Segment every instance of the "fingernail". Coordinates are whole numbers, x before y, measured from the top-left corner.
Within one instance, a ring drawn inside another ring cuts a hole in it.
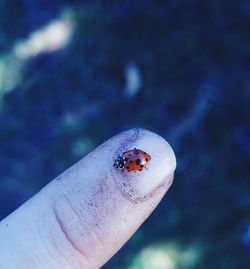
[[[128,138],[125,143],[122,143],[115,154],[120,155],[124,152],[135,148],[139,149],[147,153],[151,156],[151,160],[142,171],[132,171],[130,172],[125,169],[123,171],[117,168],[112,168],[112,175],[119,187],[123,195],[134,201],[146,199],[153,194],[156,189],[161,186],[165,187],[166,191],[171,185],[173,181],[175,168],[176,168],[176,160],[175,155],[171,147],[163,138],[156,134],[146,130],[141,129],[138,129],[127,132]],[[133,132],[132,136],[129,132]],[[134,132],[138,132],[135,136]]]

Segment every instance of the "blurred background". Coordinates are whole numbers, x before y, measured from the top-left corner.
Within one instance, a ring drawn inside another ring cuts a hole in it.
[[[60,173],[73,164],[102,142],[121,131],[136,127],[146,128],[158,133],[168,140],[176,152],[178,165],[174,183],[167,195],[156,210],[126,245],[102,268],[143,269],[212,269],[250,269],[250,120],[250,2],[246,0],[233,1],[229,0],[183,1],[175,0],[133,1],[21,0],[0,0],[0,219],[4,218]]]

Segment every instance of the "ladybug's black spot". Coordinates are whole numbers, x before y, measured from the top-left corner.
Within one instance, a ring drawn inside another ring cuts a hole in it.
[[[126,168],[127,169],[129,170],[129,167],[127,165]]]
[[[146,161],[148,161],[148,158],[145,158]]]
[[[140,165],[140,168],[143,168],[143,165]]]
[[[141,164],[141,160],[139,159],[137,159],[136,162],[137,165],[140,165]]]
[[[131,154],[128,155],[131,156]]]
[[[134,151],[134,154],[137,155],[140,153],[138,151]]]
[[[130,161],[130,163],[133,163],[133,161]]]

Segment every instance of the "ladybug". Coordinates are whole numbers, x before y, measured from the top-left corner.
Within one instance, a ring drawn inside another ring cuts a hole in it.
[[[125,168],[128,172],[133,171],[142,171],[144,167],[146,170],[147,168],[145,167],[150,160],[151,160],[151,156],[147,153],[139,149],[134,148],[134,149],[123,152],[121,156],[119,155],[115,161],[114,163],[114,167],[117,168],[121,169],[123,172]]]

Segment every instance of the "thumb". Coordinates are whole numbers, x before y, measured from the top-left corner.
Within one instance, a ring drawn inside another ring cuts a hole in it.
[[[54,180],[31,199],[0,223],[0,269],[41,269],[62,268],[66,269],[99,268],[124,244],[151,213],[171,185],[176,164],[175,157],[173,151],[167,142],[157,135],[148,131],[140,129],[133,129],[113,137],[77,163]],[[151,154],[151,160],[146,170],[141,171],[123,172],[113,166],[114,158],[119,154],[135,147]]]

